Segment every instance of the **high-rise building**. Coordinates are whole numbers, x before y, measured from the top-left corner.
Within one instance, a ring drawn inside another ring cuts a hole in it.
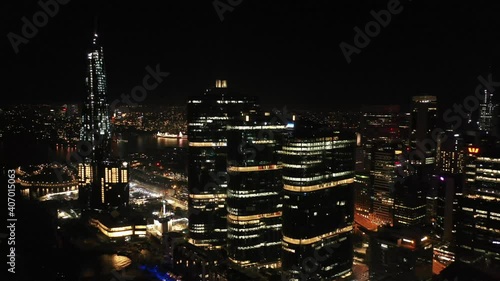
[[[362,111],[362,115],[360,123],[361,143],[379,141],[383,141],[390,142],[394,140],[399,140],[401,136],[400,135],[399,121],[400,117],[400,106],[396,105],[375,105],[371,106],[363,106],[361,110]]]
[[[354,175],[354,158],[356,137],[353,132],[336,130],[328,128],[319,128],[312,124],[298,120],[294,132],[285,141],[281,151],[283,170],[284,191],[283,212],[283,254],[282,265],[283,275],[289,280],[336,280],[352,274],[353,254],[352,236],[354,215],[353,189]]]
[[[230,262],[240,267],[262,267],[277,268],[281,266],[281,260],[282,196],[283,186],[281,168],[278,158],[278,151],[282,143],[283,135],[287,127],[292,127],[292,123],[285,124],[280,120],[273,119],[270,113],[259,113],[247,114],[235,120],[228,128],[227,151],[229,181],[227,191],[227,254]]]
[[[462,195],[463,185],[463,174],[442,174],[435,177],[431,184],[436,190],[436,204],[434,217],[432,218],[437,234],[443,242],[454,243],[457,229],[458,201]]]
[[[497,265],[500,264],[500,149],[500,144],[498,138],[482,134],[476,144],[467,146],[466,151],[467,155],[465,161],[465,182],[463,195],[459,200],[459,215],[457,235],[457,243],[458,245],[457,254],[460,260],[464,262],[471,262],[477,259],[494,261]]]
[[[442,132],[437,139],[436,164],[436,174],[459,174],[463,172],[464,164],[464,140],[461,134],[453,132]]]
[[[187,108],[189,150],[188,181],[189,197],[188,201],[189,215],[189,243],[208,249],[222,249],[226,243],[227,231],[227,216],[226,203],[228,179],[227,168],[227,127],[236,118],[241,117],[243,112],[255,112],[257,108],[256,98],[241,96],[231,92],[225,80],[217,80],[215,87],[207,89],[202,95],[189,98]]]
[[[394,227],[382,227],[371,235],[368,252],[370,257],[369,262],[370,280],[375,281],[428,281],[432,279],[433,273],[432,269],[433,263],[433,245],[430,238],[418,228]]]
[[[107,87],[103,48],[98,42],[98,34],[95,32],[90,50],[87,54],[87,64],[86,83],[87,95],[82,110],[82,126],[80,132],[79,156],[84,156],[78,164],[79,186],[79,201],[84,209],[110,209],[128,206],[129,196],[129,168],[127,162],[120,159],[112,159],[111,154],[111,128],[109,110],[109,105],[107,99]]]
[[[87,54],[87,69],[85,81],[87,93],[86,99],[83,105],[82,112],[82,126],[80,132],[80,141],[84,142],[88,145],[91,145],[92,153],[91,158],[96,160],[103,159],[109,155],[111,142],[111,128],[109,106],[107,98],[107,83],[104,60],[104,53],[103,48],[99,43],[98,33],[95,33],[91,47]]]
[[[401,147],[395,149],[396,146],[401,146],[401,137],[399,124],[401,123],[400,106],[396,105],[373,105],[361,107],[362,115],[360,122],[357,162],[355,185],[355,209],[357,214],[367,218],[370,217],[371,221],[376,224],[392,224],[392,212],[393,198],[392,194],[393,186],[396,176],[396,171],[395,166],[397,162],[397,158],[403,148]],[[392,149],[392,153],[387,151]],[[397,150],[398,154],[394,154]]]
[[[372,154],[372,167],[370,172],[371,184],[373,190],[372,199],[372,221],[380,225],[386,224],[393,225],[394,190],[395,184],[398,178],[397,169],[400,164],[399,160],[404,148],[402,143],[393,142],[393,143],[379,142],[374,144]]]
[[[494,98],[494,93],[489,91],[488,89],[482,89],[482,97],[479,109],[479,115],[478,126],[479,130],[488,133],[493,133],[496,129],[496,122],[498,122],[498,109],[500,109],[498,104]]]
[[[373,191],[369,174],[360,172],[356,172],[353,187],[355,191],[355,195],[354,199],[355,205],[355,212],[356,214],[368,219],[373,211],[373,203],[372,199],[373,195]]]
[[[430,183],[424,180],[417,175],[411,175],[403,179],[403,181],[396,182],[394,190],[394,217],[393,222],[394,226],[418,227],[426,224],[426,213],[427,207],[426,196]]]
[[[431,171],[435,162],[436,149],[436,145],[429,145],[429,142],[433,141],[432,131],[436,128],[437,120],[437,100],[436,96],[431,96],[425,95],[423,96],[414,96],[412,99],[413,103],[412,104],[410,128],[410,146],[412,151],[410,159],[410,164],[418,170],[422,170],[421,172],[424,174]]]
[[[431,186],[432,194],[428,194],[428,201],[434,202],[430,215],[430,221],[434,222],[435,228],[438,234],[444,242],[453,242],[456,229],[458,206],[458,200],[462,195],[463,186],[464,156],[465,143],[462,134],[450,131],[447,131],[440,134],[437,140],[436,167],[435,176]]]

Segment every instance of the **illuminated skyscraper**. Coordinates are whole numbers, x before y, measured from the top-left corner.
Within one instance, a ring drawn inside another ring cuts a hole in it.
[[[378,224],[386,224],[393,225],[393,220],[394,192],[395,184],[398,178],[397,169],[399,164],[401,165],[399,158],[403,152],[403,144],[395,142],[393,143],[379,142],[374,144],[372,155],[372,165],[370,173],[371,185],[373,190],[372,201],[372,220]]]
[[[225,80],[217,80],[215,87],[206,90],[202,95],[189,98],[187,109],[189,152],[188,183],[189,195],[188,205],[189,211],[189,243],[208,249],[222,249],[226,243],[227,231],[227,212],[226,208],[227,186],[229,177],[227,173],[227,127],[236,118],[241,117],[243,112],[255,112],[257,105],[255,98],[239,96],[230,92]]]
[[[98,34],[95,32],[90,50],[87,54],[87,71],[85,80],[87,92],[87,96],[82,109],[82,126],[80,132],[80,141],[85,142],[86,146],[91,145],[92,153],[91,158],[96,159],[103,159],[110,155],[111,135],[111,130],[109,106],[107,98],[107,82],[105,69],[103,48],[98,42]]]
[[[283,275],[289,280],[334,280],[351,275],[353,260],[353,249],[352,238],[354,215],[353,189],[354,175],[354,158],[356,138],[355,133],[317,127],[313,124],[301,124],[299,120],[293,133],[284,143],[281,154],[282,158],[284,187],[283,216],[283,256],[282,265]]]
[[[498,267],[500,263],[500,150],[500,142],[497,138],[483,135],[479,143],[466,147],[465,182],[463,195],[459,200],[459,206],[457,238],[458,249],[457,252],[459,259],[465,262],[471,262],[477,260],[487,260],[494,261]]]
[[[79,155],[84,157],[78,163],[79,186],[79,199],[83,208],[98,209],[104,209],[124,207],[128,205],[129,194],[128,177],[128,164],[120,159],[111,159],[111,128],[107,95],[106,72],[105,73],[103,47],[98,44],[98,36],[95,32],[90,50],[87,54],[87,70],[86,81],[87,96],[82,109],[82,126],[80,132]]]
[[[401,153],[402,147],[395,149],[393,143],[398,143],[400,140],[400,107],[397,105],[372,105],[372,106],[362,106],[362,114],[359,131],[359,137],[357,163],[362,164],[357,166],[356,170],[355,189],[355,205],[356,213],[366,218],[370,217],[373,222],[379,224],[392,223],[392,210],[393,198],[392,193],[394,181],[396,177],[395,163],[397,162],[397,156]],[[387,150],[392,146],[392,153]],[[393,153],[399,151],[397,155]]]
[[[281,168],[278,159],[278,150],[282,143],[283,134],[288,126],[281,121],[271,117],[271,113],[258,113],[242,116],[228,127],[228,167],[229,179],[227,195],[227,220],[228,224],[227,239],[227,252],[229,259],[233,264],[243,267],[267,267],[276,268],[281,266],[281,258],[282,198],[283,186]],[[292,127],[291,123],[288,127]]]
[[[445,242],[453,242],[456,231],[458,205],[458,200],[462,195],[464,177],[463,176],[464,169],[465,143],[462,134],[450,131],[440,133],[440,135],[437,141],[436,168],[435,177],[432,183],[432,194],[428,194],[428,202],[435,202],[430,215],[431,219],[434,223],[438,234]]]
[[[494,100],[494,93],[489,91],[486,89],[482,89],[482,97],[479,110],[479,117],[478,124],[479,130],[483,131],[487,133],[493,133],[496,128],[496,122],[498,122],[498,117],[497,117],[499,106]]]
[[[410,155],[410,164],[418,170],[421,170],[423,174],[432,171],[435,161],[436,149],[436,145],[431,145],[428,143],[433,141],[432,132],[436,128],[437,120],[437,100],[436,96],[414,96],[412,99],[413,102],[411,114],[410,131],[410,146],[412,151]]]

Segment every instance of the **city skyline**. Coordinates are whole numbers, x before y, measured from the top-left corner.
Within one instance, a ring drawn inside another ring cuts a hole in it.
[[[7,272],[16,280],[45,280],[280,281],[398,281],[499,280],[500,274],[500,98],[496,90],[500,83],[495,63],[498,44],[491,6],[477,4],[448,5],[408,0],[389,0],[360,5],[325,1],[272,3],[238,0],[214,0],[204,3],[135,3],[57,0],[41,0],[36,3],[16,2],[8,19],[21,18],[18,31],[8,23],[7,40],[14,54],[8,57],[7,90],[13,94],[0,107],[0,164],[7,179],[7,233],[0,233],[0,242],[7,242]]]
[[[492,24],[492,10],[488,4],[457,4],[452,6],[440,3],[383,1],[359,6],[356,2],[342,6],[321,1],[314,3],[289,2],[265,3],[242,1],[232,1],[233,6],[225,6],[223,0],[197,4],[168,3],[164,8],[153,2],[141,7],[126,3],[89,1],[84,3],[69,1],[58,5],[57,11],[29,38],[14,47],[12,34],[23,36],[23,16],[30,22],[35,13],[44,9],[36,3],[13,3],[8,7],[11,12],[7,20],[5,44],[8,49],[7,64],[12,66],[6,91],[12,93],[4,103],[31,102],[80,102],[84,96],[84,84],[79,78],[85,67],[82,61],[83,46],[92,37],[95,15],[99,17],[99,31],[104,46],[110,52],[107,57],[109,96],[111,100],[130,92],[133,87],[140,84],[148,66],[160,65],[160,69],[171,74],[159,87],[150,91],[143,103],[183,104],[190,95],[196,94],[211,86],[215,79],[226,79],[231,87],[246,95],[260,95],[264,105],[283,105],[325,109],[354,106],[362,95],[366,104],[407,104],[412,95],[437,95],[440,106],[447,108],[474,92],[478,76],[496,72],[498,41],[496,25]],[[357,28],[364,29],[373,24],[372,36],[363,48],[356,46]],[[359,49],[347,57],[341,48],[342,42],[345,50]],[[385,13],[393,3],[395,8],[392,14]],[[36,75],[26,78],[28,69]],[[373,25],[378,17],[380,24]]]

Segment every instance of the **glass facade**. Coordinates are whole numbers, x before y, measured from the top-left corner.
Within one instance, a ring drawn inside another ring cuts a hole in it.
[[[189,216],[189,243],[208,249],[222,249],[226,243],[227,229],[227,216],[226,203],[228,179],[227,168],[227,127],[233,119],[241,116],[242,112],[254,112],[257,108],[256,98],[236,95],[226,88],[227,84],[217,81],[216,87],[208,89],[200,96],[191,97],[188,101],[187,111],[189,150],[188,182],[189,196],[188,202]]]
[[[280,266],[280,260],[282,217],[282,167],[278,160],[278,152],[287,125],[273,122],[271,116],[261,116],[261,114],[245,115],[240,122],[235,122],[233,126],[228,126],[228,170],[229,176],[227,204],[227,220],[228,224],[227,243],[227,249],[229,260],[233,263],[243,267],[267,267],[276,268]]]
[[[331,280],[351,274],[353,262],[353,248],[351,235],[353,230],[354,210],[354,193],[353,189],[355,160],[354,158],[356,138],[354,133],[331,130],[319,130],[305,125],[303,129],[296,130],[284,143],[281,153],[283,169],[284,194],[283,209],[283,246],[282,268],[284,276],[289,280]]]
[[[107,97],[106,71],[105,73],[103,47],[98,44],[98,35],[94,34],[91,50],[87,53],[87,71],[86,79],[87,97],[83,105],[82,114],[82,125],[80,133],[79,155],[84,157],[78,165],[79,185],[79,200],[83,208],[103,209],[127,207],[129,198],[129,170],[128,163],[118,159],[111,159],[111,127],[109,109]]]

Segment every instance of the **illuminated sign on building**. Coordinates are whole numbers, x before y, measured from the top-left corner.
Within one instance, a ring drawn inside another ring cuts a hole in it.
[[[479,148],[475,147],[468,147],[468,152],[472,154],[477,154],[479,152]]]

